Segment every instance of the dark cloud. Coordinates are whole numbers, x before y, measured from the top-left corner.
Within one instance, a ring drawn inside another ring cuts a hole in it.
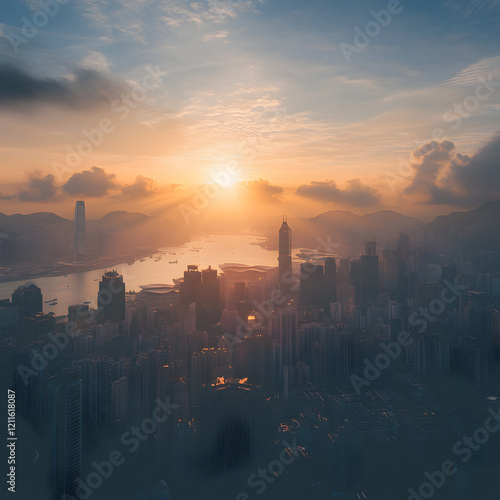
[[[379,193],[374,189],[362,183],[360,179],[347,180],[347,188],[341,189],[337,186],[336,182],[332,180],[322,181],[312,181],[309,185],[300,185],[296,191],[297,195],[315,200],[321,202],[332,203],[359,207],[374,206],[379,205],[381,201]]]
[[[14,107],[18,109],[37,104],[52,104],[78,108],[93,106],[106,102],[115,96],[123,88],[95,70],[78,68],[70,78],[40,78],[29,74],[16,66],[7,64],[0,66],[0,107]]]
[[[150,195],[155,194],[158,190],[157,184],[153,179],[140,175],[139,174],[136,178],[134,183],[129,185],[123,186],[122,190],[122,194],[125,196],[135,198],[146,197]]]
[[[473,205],[500,197],[500,134],[494,137],[475,154],[471,156],[455,152],[455,145],[448,141],[437,142],[433,141],[422,146],[413,152],[415,161],[412,165],[415,170],[415,175],[410,185],[405,189],[405,193],[414,195],[422,202],[430,204]]]
[[[73,174],[68,181],[64,184],[62,188],[64,192],[70,195],[75,196],[101,197],[107,195],[109,191],[117,187],[115,179],[115,174],[109,174],[103,169],[95,166],[90,169],[92,170],[87,170]]]
[[[18,189],[18,193],[13,195],[0,195],[0,199],[5,200],[16,200],[28,202],[43,202],[56,201],[60,196],[59,189],[56,183],[54,175],[50,174],[43,176],[40,171],[35,171],[28,174],[28,181]]]

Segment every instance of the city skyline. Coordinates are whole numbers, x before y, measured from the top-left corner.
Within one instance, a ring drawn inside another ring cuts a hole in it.
[[[4,445],[0,460],[0,498],[23,500],[320,500],[492,500],[500,489],[500,151],[500,0],[47,0],[5,1],[0,14],[0,367]]]

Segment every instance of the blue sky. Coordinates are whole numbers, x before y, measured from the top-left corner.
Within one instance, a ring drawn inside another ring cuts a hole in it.
[[[112,196],[125,187],[136,184],[138,173],[149,180],[145,196],[176,186],[177,192],[209,181],[211,173],[234,161],[242,168],[237,181],[252,189],[251,181],[262,179],[257,195],[274,206],[286,202],[300,212],[317,212],[321,207],[358,209],[395,208],[404,199],[414,213],[430,214],[477,204],[481,199],[478,193],[468,196],[453,169],[465,168],[484,146],[497,139],[500,109],[500,48],[498,32],[500,1],[467,0],[449,1],[388,1],[205,0],[196,2],[145,0],[70,0],[38,28],[40,33],[14,48],[26,19],[33,21],[41,3],[27,0],[3,5],[0,20],[0,66],[6,68],[0,83],[1,128],[0,159],[4,176],[3,204],[28,211],[41,203],[50,208],[68,202],[63,186],[74,174],[96,166],[114,179],[107,194]],[[112,119],[117,128],[75,166],[55,173],[53,164],[67,165],[67,151],[82,141],[82,129],[94,128],[103,117]],[[110,102],[142,83],[148,66],[160,69],[162,81],[121,120],[110,109]],[[356,27],[364,33],[376,13],[391,7],[398,12],[362,47],[355,42]],[[474,95],[483,78],[493,82],[475,107]],[[433,163],[444,139],[454,144],[446,158]],[[470,111],[461,117],[449,111],[469,98]],[[485,194],[484,201],[500,194],[500,176]],[[47,94],[47,84],[65,88],[65,95]],[[9,87],[9,71],[17,71],[17,93]],[[430,168],[432,175],[416,190],[414,178],[423,176]],[[426,159],[411,154],[427,142]],[[346,44],[356,47],[349,61],[344,55]],[[443,129],[436,145],[430,140],[436,128]],[[439,188],[442,198],[429,188],[431,180]],[[99,191],[98,201],[104,205],[106,197]],[[320,185],[319,198],[314,196],[314,187]],[[32,196],[19,197],[28,189]],[[309,199],[298,193],[311,192]],[[80,195],[95,196],[91,190]],[[401,168],[402,157],[408,165]]]

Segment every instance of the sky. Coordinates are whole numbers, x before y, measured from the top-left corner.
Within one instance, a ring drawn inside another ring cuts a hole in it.
[[[474,208],[487,200],[500,198],[500,0],[359,0],[353,1],[327,0],[194,0],[20,0],[0,6],[0,213],[51,211],[70,218],[76,199],[85,199],[90,216],[100,216],[112,210],[128,210],[177,218],[216,206],[221,217],[231,212],[313,216],[328,210],[348,210],[359,214],[389,209],[429,220],[439,214]]]

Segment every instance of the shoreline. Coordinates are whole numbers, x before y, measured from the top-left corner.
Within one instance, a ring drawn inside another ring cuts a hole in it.
[[[57,263],[45,264],[40,264],[37,269],[33,269],[33,265],[29,263],[18,264],[17,266],[0,268],[0,283],[6,283],[48,277],[54,277],[82,273],[108,267],[112,267],[126,263],[132,263],[143,258],[151,257],[161,251],[155,247],[140,252],[135,252],[131,254],[121,256],[100,258],[95,260],[90,260],[79,262],[70,261],[66,262],[62,261]]]

